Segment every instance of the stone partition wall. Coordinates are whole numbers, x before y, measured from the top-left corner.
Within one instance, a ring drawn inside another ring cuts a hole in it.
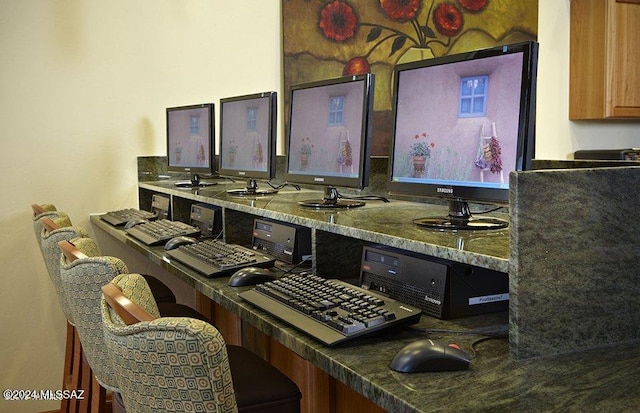
[[[517,359],[547,356],[553,354],[573,352],[624,342],[640,341],[640,234],[638,220],[640,200],[640,167],[622,167],[614,168],[548,170],[512,173],[510,202],[511,216],[510,239],[510,347],[512,356]]]

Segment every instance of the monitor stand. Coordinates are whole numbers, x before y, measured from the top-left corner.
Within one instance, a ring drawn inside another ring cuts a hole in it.
[[[232,189],[227,191],[228,194],[234,196],[260,196],[271,195],[279,192],[275,189],[259,189],[256,180],[252,178],[250,178],[247,183],[247,187],[244,189]]]
[[[449,216],[439,216],[419,218],[413,221],[416,225],[437,230],[493,230],[507,228],[509,224],[507,221],[495,218],[476,218],[472,216],[467,202],[460,200],[449,200]]]
[[[175,185],[176,187],[185,188],[196,188],[217,185],[217,182],[207,182],[201,181],[200,176],[195,173],[191,173],[191,181],[184,181],[176,182]]]
[[[298,202],[300,205],[305,207],[322,209],[327,208],[338,208],[342,209],[359,207],[365,205],[365,202],[354,200],[339,199],[338,191],[335,187],[329,186],[324,188],[324,198],[317,200],[307,200]]]

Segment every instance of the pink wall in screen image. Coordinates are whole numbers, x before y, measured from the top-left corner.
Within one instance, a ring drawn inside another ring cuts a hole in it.
[[[485,136],[492,136],[492,126],[495,122],[496,134],[501,148],[504,180],[508,182],[508,173],[515,168],[522,70],[520,53],[484,59],[430,67],[402,73],[398,113],[394,158],[394,176],[409,176],[410,146],[416,141],[415,136],[427,133],[426,141],[433,145],[429,168],[424,178],[453,179],[467,181],[480,181],[480,169],[474,165],[478,152],[483,126]],[[488,95],[486,117],[458,118],[458,111],[461,77],[488,75]],[[499,182],[499,175],[485,173],[484,181]]]
[[[360,160],[363,107],[364,88],[361,81],[313,88],[302,89],[295,92],[291,117],[291,127],[289,151],[289,171],[310,174],[349,176],[357,175]],[[328,126],[329,106],[329,99],[333,96],[345,96],[345,117],[343,126]],[[352,149],[352,157],[353,165],[349,168],[342,167],[339,161],[341,140],[348,139]],[[311,145],[311,152],[306,169],[301,168],[300,157],[300,149],[306,143]]]
[[[269,122],[269,98],[258,98],[256,99],[234,101],[225,103],[222,110],[220,142],[221,166],[226,169],[266,171],[267,166]],[[256,130],[247,130],[247,109],[257,109]]]

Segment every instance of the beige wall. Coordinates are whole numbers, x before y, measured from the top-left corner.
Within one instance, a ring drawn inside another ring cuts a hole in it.
[[[0,225],[5,235],[0,238],[1,279],[0,298],[0,389],[60,389],[64,338],[64,321],[33,236],[29,207],[30,203],[51,202],[69,213],[75,223],[88,227],[87,214],[136,205],[136,155],[164,155],[164,107],[206,101],[217,102],[222,97],[281,87],[280,0],[108,0],[1,0],[0,5],[0,194]],[[568,44],[569,0],[540,0],[540,57],[536,152],[539,158],[566,159],[577,149],[639,146],[636,123],[568,122]],[[58,403],[0,401],[0,411],[36,411],[54,408]]]

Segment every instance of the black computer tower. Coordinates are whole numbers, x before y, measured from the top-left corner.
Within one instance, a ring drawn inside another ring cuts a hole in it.
[[[457,318],[484,313],[508,310],[509,291],[508,274],[465,264],[450,261],[384,246],[365,246],[363,249],[360,284],[364,288],[382,293],[394,299],[419,308],[426,314],[441,319]]]

